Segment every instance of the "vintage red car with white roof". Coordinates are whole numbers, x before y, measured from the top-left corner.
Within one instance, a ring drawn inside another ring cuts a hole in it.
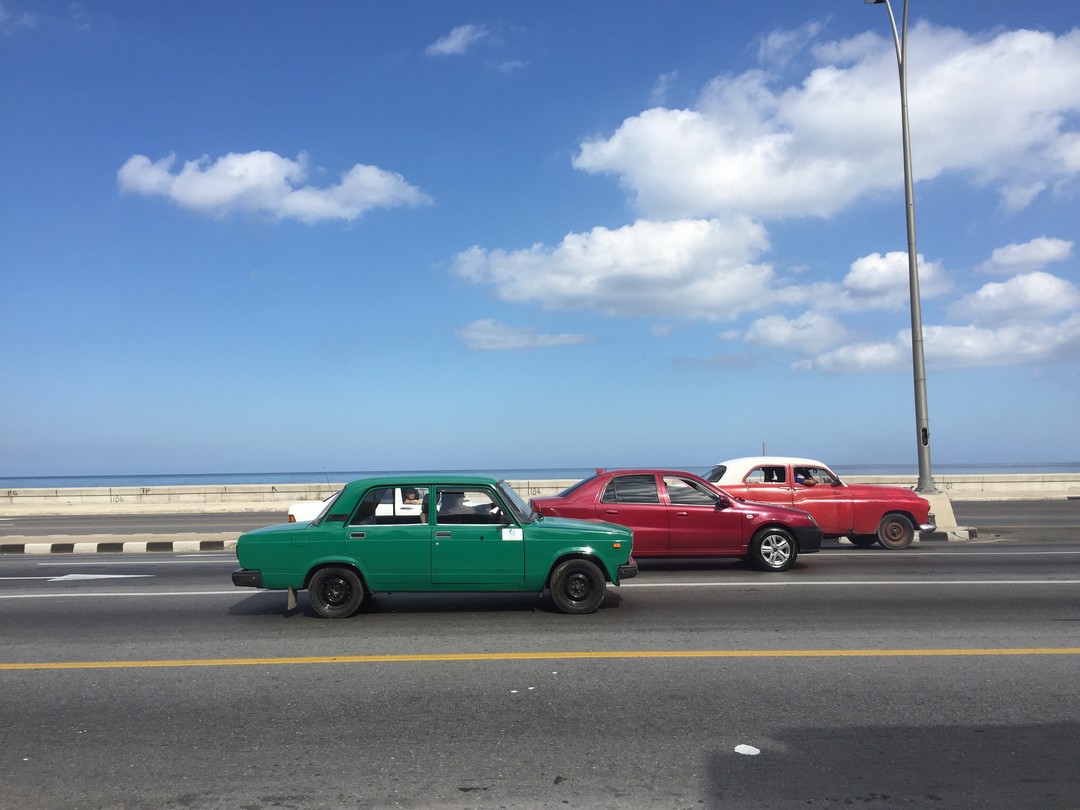
[[[912,545],[916,531],[933,533],[937,527],[928,501],[909,489],[873,484],[847,484],[820,461],[805,458],[763,456],[732,459],[716,465],[704,477],[735,496],[749,500],[793,506],[809,512],[819,524],[825,537],[847,537],[855,546],[866,547],[878,543],[888,549],[902,549]]]

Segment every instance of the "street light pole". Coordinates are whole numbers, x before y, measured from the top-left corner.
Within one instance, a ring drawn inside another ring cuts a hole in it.
[[[894,38],[899,75],[902,121],[903,154],[906,206],[913,370],[919,475],[917,491],[923,493],[937,493],[931,470],[930,440],[923,341],[923,333],[916,244],[913,180],[911,162],[907,87],[906,58],[908,9],[908,0],[904,0],[902,26],[899,33],[890,0],[863,0],[867,4],[884,4],[887,8]]]

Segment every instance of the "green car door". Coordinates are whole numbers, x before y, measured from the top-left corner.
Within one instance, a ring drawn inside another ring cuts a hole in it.
[[[437,585],[521,586],[524,581],[525,561],[523,529],[513,518],[492,489],[455,486],[440,486],[435,488],[435,509],[428,509],[432,532],[431,549],[431,581]]]
[[[432,583],[431,554],[432,529],[425,520],[419,503],[414,506],[403,503],[402,490],[429,492],[427,487],[378,487],[367,491],[360,499],[344,528],[346,554],[355,559],[364,575],[371,590],[395,589],[422,590]]]

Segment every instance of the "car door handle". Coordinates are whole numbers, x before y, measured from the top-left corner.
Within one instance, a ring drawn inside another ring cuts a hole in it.
[[[436,531],[435,536],[438,538],[444,538],[451,537],[452,533],[449,531]]]
[[[351,532],[350,535],[350,539],[365,539],[366,535],[365,532]]]
[[[619,510],[615,509],[609,509],[605,510],[606,514],[610,514],[612,515],[619,514]]]

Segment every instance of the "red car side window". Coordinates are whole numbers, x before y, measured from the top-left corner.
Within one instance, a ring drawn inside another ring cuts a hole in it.
[[[654,475],[627,475],[613,477],[604,490],[601,497],[601,503],[637,503],[656,504],[660,503],[658,490]]]
[[[754,469],[746,476],[745,481],[748,484],[764,484],[768,485],[777,484],[782,484],[786,482],[786,468],[782,466],[763,466]]]

